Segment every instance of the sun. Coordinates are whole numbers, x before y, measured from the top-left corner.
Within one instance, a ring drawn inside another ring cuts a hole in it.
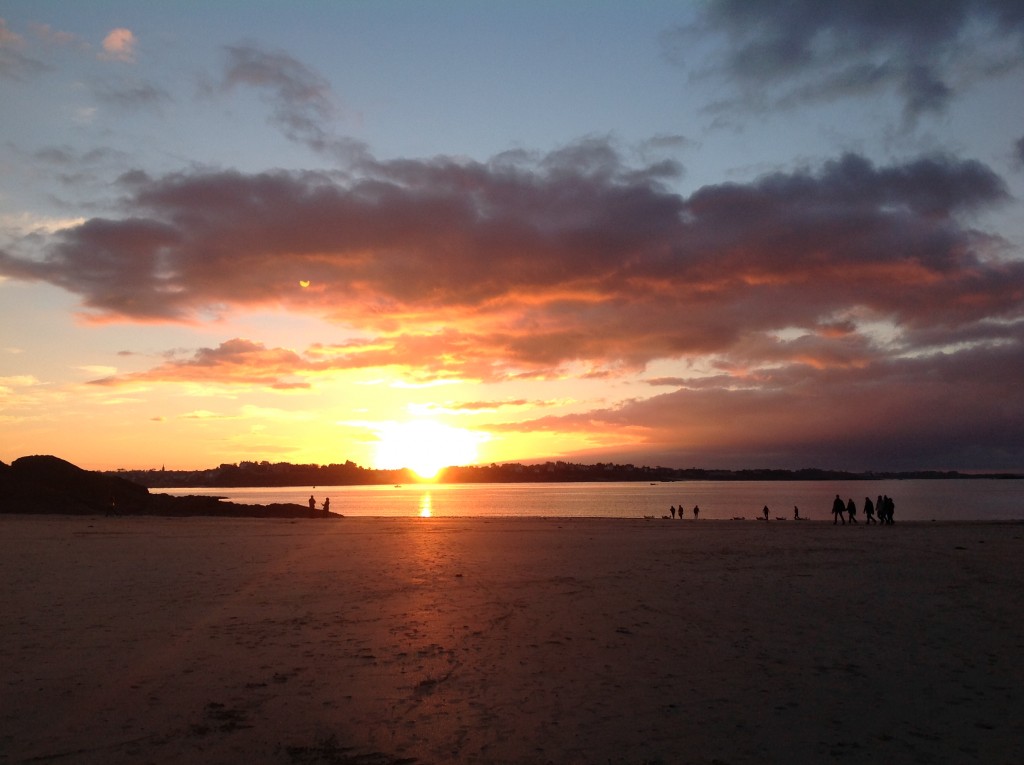
[[[408,468],[424,479],[433,479],[443,467],[472,464],[477,460],[479,444],[487,437],[483,434],[465,429],[448,426],[432,420],[417,420],[403,423],[385,423],[377,426],[379,440],[376,446],[375,464],[378,469],[391,469]]]

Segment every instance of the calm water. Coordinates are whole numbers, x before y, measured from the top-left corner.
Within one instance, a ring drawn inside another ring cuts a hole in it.
[[[794,505],[799,507],[801,516],[816,520],[831,520],[831,504],[836,493],[856,501],[860,521],[865,497],[886,494],[895,500],[895,520],[1024,520],[1024,480],[900,480],[896,481],[747,482],[479,484],[380,486],[357,486],[202,489],[152,489],[153,493],[217,495],[238,503],[261,504],[284,502],[306,504],[311,493],[315,496],[318,509],[329,496],[332,511],[351,516],[455,516],[612,517],[633,518],[668,515],[670,506],[686,506],[686,519],[692,519],[693,505],[699,505],[701,519],[757,518],[767,503],[773,517],[792,518]]]

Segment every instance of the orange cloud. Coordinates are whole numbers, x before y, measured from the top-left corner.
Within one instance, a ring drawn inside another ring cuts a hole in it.
[[[286,389],[307,386],[314,375],[347,369],[388,367],[411,384],[464,380],[485,382],[624,377],[665,360],[699,360],[707,377],[687,380],[676,393],[589,415],[533,420],[538,431],[577,429],[593,442],[620,432],[653,445],[736,447],[741,422],[752,434],[746,443],[766,456],[775,442],[796,453],[814,437],[871,441],[863,423],[885,428],[895,419],[872,400],[906,402],[907,412],[920,412],[896,368],[930,376],[931,368],[909,360],[947,354],[946,373],[999,348],[1021,352],[1024,311],[1024,261],[1006,256],[1008,245],[970,226],[971,215],[999,206],[1009,197],[1002,179],[981,163],[934,156],[881,167],[851,153],[813,169],[770,174],[752,182],[706,186],[685,197],[665,186],[671,167],[630,167],[608,143],[590,141],[542,156],[517,154],[482,163],[449,159],[377,161],[364,157],[348,174],[185,172],[154,178],[138,172],[123,178],[127,209],[118,218],[95,218],[0,253],[0,277],[52,283],[77,294],[95,321],[196,322],[210,315],[269,309],[309,314],[335,322],[360,339],[290,351],[238,339],[104,382],[199,381]],[[934,388],[933,405],[952,407],[954,386]],[[915,418],[916,433],[934,433],[922,417]]]

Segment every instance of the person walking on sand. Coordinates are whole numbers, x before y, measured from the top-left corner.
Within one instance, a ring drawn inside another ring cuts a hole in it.
[[[882,516],[882,522],[886,525],[893,525],[894,506],[894,502],[891,497],[885,495],[882,500],[884,511],[884,516]]]
[[[694,520],[698,520],[700,509],[696,504],[693,510]]]
[[[768,507],[766,504],[763,508],[763,516],[766,521],[769,520],[769,516],[770,512]]]
[[[854,500],[850,498],[846,507],[846,511],[849,517],[850,523],[853,524],[857,524],[856,515],[857,510]]]
[[[870,497],[865,497],[864,506],[864,513],[867,524],[877,523],[874,517],[875,509]]]
[[[676,515],[676,509],[674,505],[670,507],[670,514],[672,519],[675,519]]]
[[[845,506],[839,495],[837,493],[833,502],[832,512],[834,516],[834,526],[841,520],[844,526],[846,522],[842,515],[845,511]]]
[[[800,520],[799,510],[797,506],[794,506],[794,517],[793,515],[794,520]]]

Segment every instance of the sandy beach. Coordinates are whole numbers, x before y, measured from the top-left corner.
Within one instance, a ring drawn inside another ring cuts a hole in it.
[[[844,527],[815,522],[505,519],[296,520],[129,518],[0,515],[0,763],[706,763],[1021,763],[1024,756],[1024,525],[963,523]]]

